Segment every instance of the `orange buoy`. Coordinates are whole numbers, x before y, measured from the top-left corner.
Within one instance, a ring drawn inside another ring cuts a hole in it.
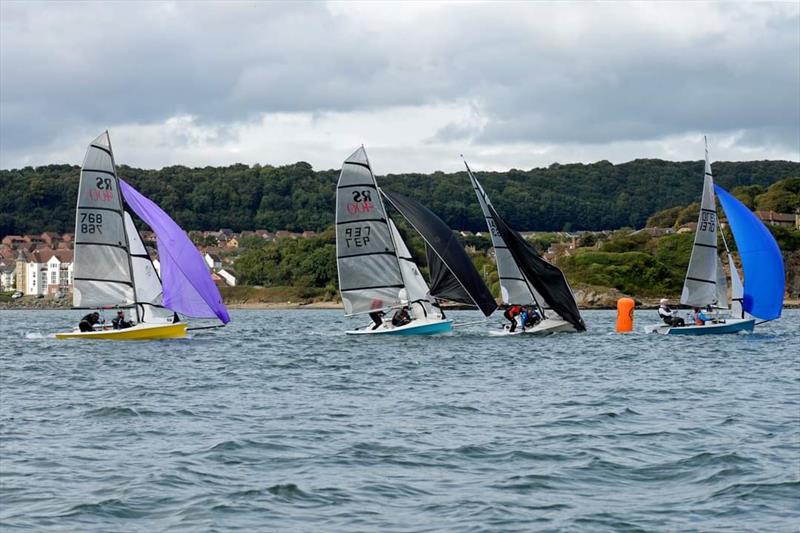
[[[618,299],[617,306],[617,315],[616,330],[618,333],[633,332],[633,321],[635,302],[632,298],[625,297]]]

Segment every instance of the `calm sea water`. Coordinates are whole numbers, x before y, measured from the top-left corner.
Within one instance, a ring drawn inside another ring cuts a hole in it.
[[[342,330],[358,324],[335,311],[233,311],[230,328],[197,333],[185,340],[138,343],[58,341],[48,335],[72,326],[80,312],[0,312],[0,524],[1,530],[126,531],[347,531],[720,530],[797,531],[800,520],[800,311],[787,311],[781,320],[758,327],[756,334],[697,338],[613,334],[614,312],[585,312],[589,333],[542,338],[486,336],[485,330],[499,321],[470,325],[449,336],[429,338],[350,338]],[[637,327],[655,321],[655,311],[638,312]],[[476,312],[451,313],[459,321],[477,320]]]

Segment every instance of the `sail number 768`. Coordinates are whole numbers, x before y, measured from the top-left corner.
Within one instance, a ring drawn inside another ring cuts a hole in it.
[[[102,213],[81,213],[80,226],[80,233],[85,234],[87,233],[92,234],[97,233],[102,234]]]

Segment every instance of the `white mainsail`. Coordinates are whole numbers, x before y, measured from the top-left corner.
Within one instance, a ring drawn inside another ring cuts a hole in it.
[[[713,179],[706,142],[704,184],[699,217],[691,256],[681,297],[681,303],[695,307],[703,307],[717,303],[717,215]]]
[[[361,314],[401,306],[401,291],[405,286],[385,209],[363,145],[344,161],[337,186],[336,227],[337,265],[340,291],[346,315]]]
[[[81,171],[76,214],[73,292],[73,306],[81,308],[120,307],[133,306],[136,300],[128,243],[123,216],[123,203],[116,171],[108,131],[91,142],[87,150]]]

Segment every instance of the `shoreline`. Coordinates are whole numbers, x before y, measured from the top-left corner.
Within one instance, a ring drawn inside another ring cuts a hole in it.
[[[320,301],[307,303],[295,302],[242,302],[226,304],[227,309],[233,310],[342,310],[342,303],[334,301]],[[59,305],[47,300],[37,299],[34,303],[17,301],[9,302],[0,302],[0,311],[14,311],[37,310],[49,311],[56,310],[72,310],[71,305]],[[582,311],[605,310],[616,310],[616,306],[602,305],[588,305],[578,308]],[[785,299],[783,309],[800,309],[800,299]],[[658,304],[649,302],[637,302],[635,309],[644,310],[654,310],[658,308]],[[444,310],[464,310],[469,308],[462,306],[444,306]],[[684,306],[677,306],[676,309],[690,309]]]

